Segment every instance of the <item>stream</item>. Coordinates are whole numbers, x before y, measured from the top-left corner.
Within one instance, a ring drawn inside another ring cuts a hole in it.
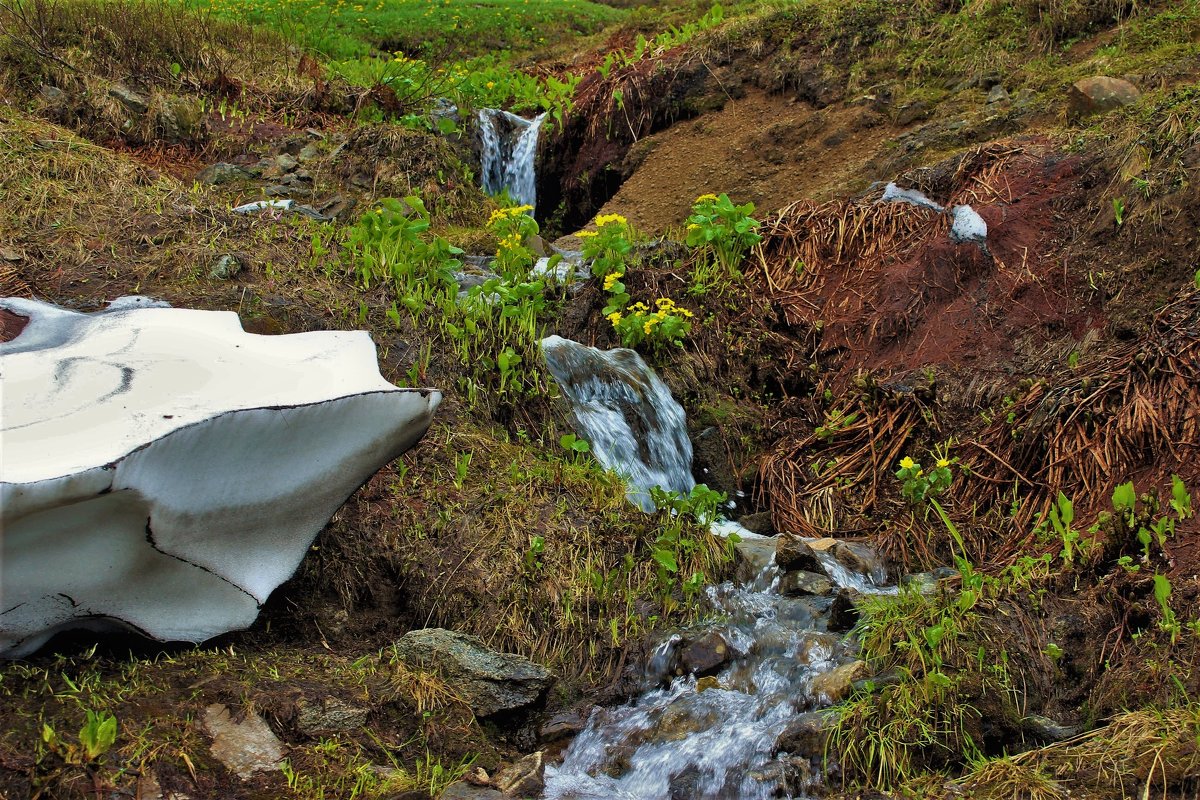
[[[539,133],[546,114],[540,114],[530,120],[499,109],[483,109],[478,112],[478,126],[481,144],[482,189],[493,196],[506,189],[510,198],[519,205],[536,206],[536,178],[535,163]]]
[[[659,646],[647,668],[644,693],[625,706],[595,709],[582,732],[572,742],[559,765],[546,767],[546,800],[694,800],[728,798],[804,797],[820,783],[824,770],[820,719],[810,713],[840,698],[854,672],[857,646],[844,638],[845,624],[830,625],[838,591],[867,593],[891,592],[882,563],[866,548],[824,540],[803,540],[807,571],[781,571],[776,564],[774,537],[761,537],[724,520],[713,528],[719,534],[739,533],[742,556],[758,566],[757,575],[743,584],[728,582],[706,589],[715,622],[672,635]],[[544,359],[570,404],[577,434],[591,442],[593,456],[626,479],[630,501],[652,511],[648,490],[656,485],[686,494],[694,485],[684,412],[660,378],[630,349],[603,351],[555,336],[542,340]]]

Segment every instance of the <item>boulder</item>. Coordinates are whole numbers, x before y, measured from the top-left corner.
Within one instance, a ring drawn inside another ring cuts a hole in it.
[[[867,577],[877,582],[882,582],[886,577],[886,571],[876,551],[864,544],[840,540],[832,547],[831,553],[838,562],[851,572]]]
[[[517,798],[540,797],[544,788],[545,759],[542,752],[538,751],[522,758],[513,764],[501,770],[494,778],[493,785],[507,796]]]
[[[212,739],[212,753],[224,766],[244,780],[259,772],[275,771],[284,756],[283,745],[258,714],[250,713],[241,718],[234,717],[227,706],[215,703],[206,708],[202,717],[203,727]]]
[[[477,637],[450,630],[437,628],[411,631],[395,643],[394,648],[397,656],[410,666],[435,670],[454,688],[477,716],[484,717],[524,708],[538,701],[553,682],[555,677],[543,667],[519,655],[498,653],[487,648],[482,640]]]
[[[109,90],[108,95],[117,101],[129,111],[139,115],[147,113],[149,106],[149,101],[143,96],[124,86],[118,84],[113,86]]]
[[[789,597],[796,597],[813,595],[820,596],[831,594],[835,588],[833,582],[823,575],[817,573],[805,571],[794,571],[786,574],[780,579],[779,593]]]
[[[1140,90],[1130,82],[1121,79],[1101,76],[1097,76],[1076,81],[1067,91],[1067,115],[1069,121],[1076,122],[1094,114],[1106,112],[1132,104],[1141,96]]]
[[[251,625],[270,593],[293,573],[315,537],[346,498],[373,473],[421,439],[441,398],[437,391],[399,389],[380,377],[373,343],[366,332],[323,332],[281,336],[247,335],[235,313],[163,308],[145,298],[121,298],[103,312],[84,314],[32,300],[0,298],[0,310],[27,321],[12,340],[0,344],[4,391],[0,403],[0,528],[0,583],[5,591],[0,615],[0,655],[19,656],[32,652],[56,632],[67,628],[130,629],[163,641],[198,641]]]
[[[370,709],[363,707],[349,704],[335,697],[325,697],[315,702],[303,701],[299,704],[296,716],[296,728],[302,733],[311,737],[317,737],[329,734],[354,730],[361,727],[366,723]]]
[[[213,185],[217,185],[250,179],[252,175],[249,171],[237,165],[225,162],[218,162],[202,169],[195,176],[196,182]]]
[[[685,672],[699,676],[713,675],[731,660],[733,652],[723,636],[718,631],[712,631],[694,640],[688,641],[681,649],[679,655],[680,665]]]
[[[851,630],[858,622],[860,614],[857,608],[857,603],[861,595],[856,590],[848,588],[842,588],[836,595],[830,607],[828,622],[828,630],[836,632],[843,632]]]
[[[824,575],[827,571],[813,548],[803,539],[797,536],[782,533],[777,539],[776,546],[776,564],[782,570],[800,570]]]
[[[736,580],[742,584],[750,583],[765,569],[775,555],[776,547],[776,540],[772,538],[744,538],[734,545],[734,568]]]
[[[813,678],[810,689],[812,694],[826,703],[837,703],[849,695],[852,690],[854,682],[863,677],[867,674],[867,667],[864,661],[855,661],[838,666],[834,669]]]
[[[774,526],[772,516],[770,512],[759,512],[757,513],[744,515],[737,520],[738,524],[750,532],[764,536],[774,536],[777,532]]]
[[[835,718],[820,712],[807,712],[793,718],[778,737],[774,749],[776,753],[783,752],[813,756],[824,756],[832,724]]]

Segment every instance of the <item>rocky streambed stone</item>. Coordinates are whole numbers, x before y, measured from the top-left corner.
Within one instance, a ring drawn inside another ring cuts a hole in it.
[[[526,708],[539,700],[556,678],[544,667],[520,655],[499,653],[489,649],[480,638],[466,634],[441,628],[412,631],[396,642],[395,650],[398,657],[410,666],[432,670],[440,674],[478,716],[485,717]]]
[[[226,705],[212,704],[205,709],[202,718],[203,727],[212,740],[212,753],[223,765],[243,779],[249,779],[257,773],[277,769],[284,756],[283,745],[259,715],[251,713],[237,719]]]

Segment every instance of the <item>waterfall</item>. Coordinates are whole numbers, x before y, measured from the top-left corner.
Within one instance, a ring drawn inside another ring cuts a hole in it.
[[[802,798],[818,788],[822,778],[824,750],[808,732],[823,726],[814,710],[829,705],[831,686],[855,668],[856,642],[831,630],[832,592],[841,587],[864,593],[895,592],[880,586],[886,573],[875,555],[858,550],[859,561],[842,563],[833,539],[809,540],[812,556],[804,571],[782,572],[776,567],[774,541],[762,537],[736,545],[755,554],[763,569],[749,584],[709,586],[707,596],[717,621],[669,636],[649,660],[648,690],[627,705],[594,710],[584,730],[569,745],[560,764],[546,766],[545,800],[726,800],[764,800],[781,796]],[[649,509],[648,487],[656,485],[686,494],[694,485],[684,412],[660,378],[631,350],[600,351],[553,335],[541,342],[546,363],[572,407],[577,432],[591,443],[594,456],[606,467],[626,477],[630,499]],[[728,656],[720,663],[707,662],[699,678],[689,652],[698,642],[701,651],[718,641]],[[725,533],[737,523],[722,523]]]
[[[478,112],[479,128],[482,142],[481,159],[483,189],[492,195],[506,189],[513,200],[522,205],[536,206],[536,182],[535,161],[540,128],[545,117],[544,112],[529,120],[499,109],[483,109]]]
[[[649,512],[655,508],[648,491],[655,486],[686,495],[696,486],[691,472],[692,447],[686,433],[684,412],[665,384],[632,349],[603,351],[552,335],[542,341],[542,351],[549,370],[570,402],[578,433],[590,443],[592,453],[603,466],[621,475],[625,481],[630,500]]]

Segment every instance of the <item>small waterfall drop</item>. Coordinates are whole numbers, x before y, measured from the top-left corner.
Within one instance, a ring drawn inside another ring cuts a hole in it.
[[[656,649],[648,665],[647,690],[627,705],[594,710],[584,730],[569,744],[561,764],[546,767],[545,800],[766,800],[777,797],[805,798],[822,783],[824,749],[803,744],[815,738],[788,734],[799,723],[818,730],[823,726],[814,712],[829,704],[830,677],[854,663],[857,644],[829,628],[834,597],[798,588],[805,573],[782,573],[775,565],[773,540],[753,535],[733,523],[720,521],[713,526],[716,533],[738,532],[750,540],[737,545],[755,552],[763,570],[748,584],[723,583],[706,591],[716,621],[670,636]],[[593,453],[604,466],[626,477],[630,498],[647,508],[650,485],[687,493],[694,486],[684,413],[667,387],[634,351],[619,349],[603,352],[553,335],[542,342],[545,361],[572,407],[579,434],[591,443]],[[881,586],[887,574],[874,554],[863,555],[852,570],[835,556],[833,540],[808,540],[828,584],[864,593],[895,592],[894,588]],[[691,642],[719,640],[732,657],[702,679],[681,667]]]
[[[571,405],[579,433],[591,446],[591,452],[604,467],[621,475],[626,482],[630,500],[649,512],[654,509],[648,490],[655,486],[686,495],[696,486],[691,473],[692,445],[686,434],[684,410],[672,397],[670,390],[637,353],[630,349],[598,350],[555,335],[542,340],[542,351],[549,369]]]
[[[481,156],[482,188],[492,195],[506,189],[513,200],[522,205],[536,206],[536,181],[535,162],[539,133],[546,114],[540,114],[530,120],[499,109],[483,109],[478,112],[478,121],[482,144]]]

